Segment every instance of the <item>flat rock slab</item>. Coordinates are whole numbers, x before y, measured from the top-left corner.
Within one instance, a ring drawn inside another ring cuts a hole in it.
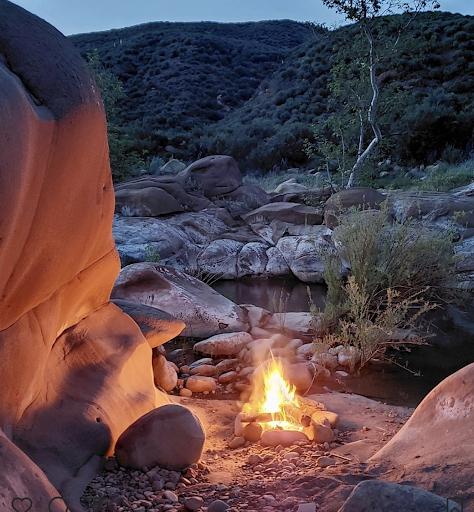
[[[238,333],[234,333],[215,335],[210,338],[197,343],[194,346],[194,351],[202,353],[206,355],[215,356],[233,356],[238,354],[247,344],[253,340],[252,336],[246,332],[242,332]]]

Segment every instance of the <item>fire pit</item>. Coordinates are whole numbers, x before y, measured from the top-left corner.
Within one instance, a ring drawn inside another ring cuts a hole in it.
[[[235,421],[235,436],[247,441],[256,442],[260,441],[264,446],[288,446],[299,441],[312,441],[319,444],[330,443],[335,439],[332,429],[337,424],[337,415],[325,410],[325,405],[296,394],[296,389],[285,377],[284,363],[282,359],[272,357],[257,368],[252,379],[252,392],[250,398],[243,406]]]

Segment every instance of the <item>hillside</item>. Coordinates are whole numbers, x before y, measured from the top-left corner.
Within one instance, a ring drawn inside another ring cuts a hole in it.
[[[127,96],[119,104],[120,113],[118,121],[134,141],[134,149],[147,149],[149,155],[167,158],[173,155],[188,160],[212,153],[232,154],[246,170],[269,170],[273,167],[320,165],[323,159],[316,144],[316,157],[310,162],[302,146],[306,138],[314,140],[312,124],[319,125],[318,136],[337,146],[340,141],[322,122],[335,112],[347,131],[354,122],[347,101],[336,101],[330,89],[334,66],[341,63],[349,69],[353,65],[364,51],[355,26],[348,26],[332,31],[318,29],[314,32],[305,25],[290,20],[239,24],[193,23],[156,23],[103,33],[74,36],[72,40],[84,55],[97,47],[104,66],[121,79]],[[473,150],[474,100],[474,17],[447,13],[425,13],[415,18],[404,31],[400,44],[394,49],[390,45],[402,16],[393,16],[380,19],[376,31],[384,51],[378,67],[379,80],[382,88],[381,121],[385,139],[376,156],[409,165],[428,164],[439,159],[456,162]],[[347,141],[348,154],[354,151],[352,140]]]
[[[290,21],[267,21],[267,22],[231,24],[206,22],[198,23],[180,23],[156,22],[119,30],[71,36],[72,41],[84,57],[96,48],[106,70],[116,75],[122,81],[126,95],[118,104],[119,111],[118,122],[140,136],[149,140],[148,149],[153,151],[160,148],[165,136],[175,143],[176,134],[184,131],[186,138],[196,137],[196,128],[222,120],[227,113],[240,107],[252,97],[262,80],[273,73],[281,63],[285,55],[308,38],[311,31],[302,24]]]

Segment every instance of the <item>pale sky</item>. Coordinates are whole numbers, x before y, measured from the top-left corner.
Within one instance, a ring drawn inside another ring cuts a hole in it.
[[[334,12],[324,7],[321,0],[116,0],[14,0],[15,3],[36,14],[50,23],[66,35],[125,27],[153,21],[209,21],[230,22],[253,21],[276,19],[290,19],[298,21],[313,21],[331,26],[340,21]],[[474,0],[439,0],[442,11],[458,12],[464,14],[474,15]]]

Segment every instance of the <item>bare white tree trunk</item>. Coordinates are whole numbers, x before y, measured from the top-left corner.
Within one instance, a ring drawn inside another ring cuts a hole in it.
[[[373,35],[370,29],[366,23],[363,23],[363,30],[369,42],[370,48],[370,52],[369,56],[370,62],[369,68],[372,93],[373,93],[371,103],[368,112],[368,120],[374,133],[374,137],[366,149],[361,154],[360,150],[362,149],[359,145],[359,152],[358,157],[352,169],[346,188],[350,188],[356,185],[357,183],[359,171],[367,157],[371,155],[375,149],[376,145],[382,140],[382,134],[377,119],[377,112],[379,96],[379,89],[376,76],[376,61]],[[361,138],[359,142],[363,144],[363,137],[362,126],[361,128]]]

